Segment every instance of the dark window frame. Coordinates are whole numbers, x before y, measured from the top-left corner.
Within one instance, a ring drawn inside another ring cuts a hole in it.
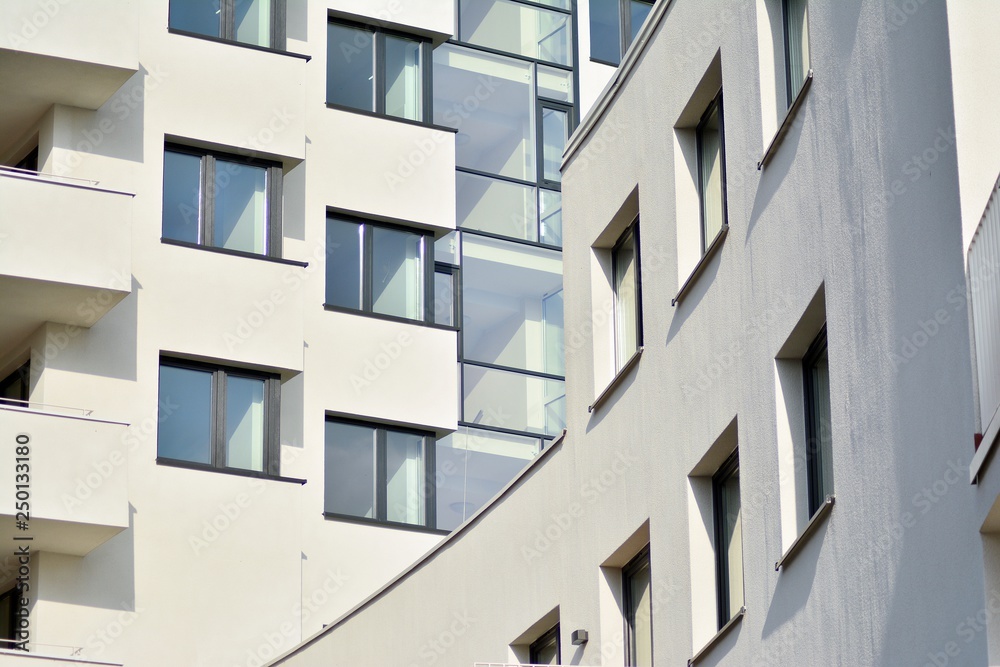
[[[280,259],[282,255],[283,236],[282,213],[283,168],[279,162],[208,149],[202,149],[177,143],[167,142],[164,147],[164,156],[168,152],[193,156],[201,159],[198,233],[199,241],[194,243],[162,236],[161,241],[187,246],[194,246],[224,253]],[[265,214],[266,241],[264,253],[232,249],[214,245],[216,162],[221,161],[265,169],[265,188],[267,203]],[[163,221],[161,212],[161,235],[163,232]],[[164,166],[164,180],[167,171]]]
[[[433,125],[433,50],[430,40],[420,35],[386,28],[380,25],[329,16],[327,22],[327,38],[329,42],[329,26],[333,24],[370,33],[373,41],[373,97],[371,109],[364,109],[332,102],[329,98],[329,90],[325,91],[326,105],[330,108],[359,113],[428,126]],[[385,109],[386,85],[386,36],[420,42],[420,63],[421,95],[420,118],[413,119],[387,114]],[[326,65],[328,74],[331,64],[328,59]]]
[[[374,518],[333,512],[327,509],[324,502],[323,512],[325,517],[332,519],[400,528],[436,531],[436,438],[433,432],[408,427],[390,426],[377,422],[327,415],[324,421],[324,425],[331,422],[358,426],[374,429],[375,433],[374,456]],[[389,431],[421,436],[422,440],[422,456],[424,467],[423,483],[424,519],[423,524],[412,524],[388,520],[387,435]],[[326,441],[324,435],[324,488],[330,481],[327,477],[325,458]]]
[[[643,347],[642,281],[641,276],[641,261],[640,216],[638,214],[622,233],[611,250],[611,261],[612,289],[614,300],[615,317],[614,330],[614,341],[615,365],[616,373],[621,371],[627,364],[630,358]],[[635,266],[635,286],[634,291],[636,318],[636,349],[619,364],[619,354],[621,342],[619,339],[618,328],[620,301],[617,285],[617,269],[619,261],[619,252],[631,236],[633,244],[633,250]]]
[[[650,589],[652,589],[652,584],[650,554],[650,547],[647,543],[622,569],[622,595],[624,611],[624,634],[625,666],[634,665],[635,641],[635,602],[632,598],[631,589],[631,579],[644,569],[650,570]],[[651,632],[650,637],[650,647],[652,651],[653,639]],[[650,626],[652,629],[652,613],[650,613]]]
[[[452,291],[452,324],[440,323],[436,321],[437,317],[437,302],[438,298],[436,280],[434,285],[432,309],[435,311],[432,321],[436,326],[446,327],[457,330],[461,329],[462,304],[461,293],[461,267],[446,262],[436,261],[434,264],[434,276],[441,275],[446,275],[450,276]]]
[[[828,359],[827,327],[825,323],[810,345],[802,360],[804,388],[804,399],[806,442],[806,464],[808,513],[811,518],[825,502],[826,497],[833,490],[824,488],[823,475],[824,468],[833,462],[823,460],[822,454],[819,450],[821,446],[820,431],[821,426],[818,422],[817,403],[818,398],[813,390],[812,376],[816,362],[825,357]]]
[[[28,151],[18,162],[14,164],[14,169],[22,170],[28,172],[39,173],[39,148],[37,144]]]
[[[707,238],[706,229],[705,209],[706,185],[703,180],[704,176],[703,165],[703,132],[714,111],[718,113],[719,151],[722,210],[722,223],[718,235],[728,228],[727,175],[726,163],[724,109],[723,102],[723,91],[721,87],[702,115],[696,129],[697,177],[699,204],[699,212],[701,239],[701,251],[702,257],[707,253],[715,238]]]
[[[0,380],[0,404],[5,404],[9,402],[14,405],[22,407],[28,407],[28,403],[30,391],[30,359]],[[7,389],[18,382],[22,383],[17,399],[7,399],[2,397]]]
[[[566,143],[576,126],[574,105],[566,102],[554,101],[536,94],[535,109],[535,125],[536,177],[537,181],[536,188],[542,188],[561,192],[561,173],[560,180],[545,179],[544,170],[544,145],[543,114],[545,109],[566,113],[567,132]],[[539,209],[538,231],[538,237],[541,238],[540,226],[541,222]],[[541,196],[536,191],[536,199]]]
[[[556,625],[544,633],[533,642],[529,647],[529,663],[533,665],[539,663],[541,651],[554,645],[556,650],[556,665],[561,664],[561,649],[560,626],[558,623]]]
[[[362,302],[360,308],[346,307],[328,303],[324,293],[324,308],[331,311],[361,314],[367,316],[414,324],[435,326],[434,317],[434,279],[438,264],[434,259],[434,233],[430,230],[398,224],[382,222],[351,215],[343,215],[331,212],[326,215],[327,224],[332,220],[357,224],[363,227],[362,237],[361,276]],[[413,319],[395,315],[375,312],[373,308],[373,279],[372,274],[374,246],[374,228],[406,232],[422,236],[424,250],[422,259],[423,267],[422,295],[423,311],[421,319]],[[328,280],[332,267],[331,262],[326,263],[326,276]]]
[[[158,368],[166,366],[176,368],[212,373],[211,396],[211,463],[205,464],[200,462],[159,456],[160,441],[157,433],[157,463],[224,472],[231,472],[253,476],[280,477],[280,378],[277,374],[225,365],[161,356]],[[226,378],[231,376],[264,381],[263,436],[263,471],[227,466],[225,433],[226,423]]]
[[[617,61],[608,61],[593,55],[593,33],[594,25],[593,20],[590,21],[591,39],[591,52],[590,57],[591,61],[616,67],[620,64],[632,42],[632,27],[631,4],[633,0],[618,0],[617,4],[619,31],[618,37],[619,49]],[[649,5],[651,13],[656,0],[634,0],[644,4]]]
[[[23,588],[19,583],[0,593],[0,606],[6,605],[9,618],[7,627],[0,628],[0,649],[15,650],[26,650],[23,641],[18,641],[18,613],[22,606]]]
[[[802,89],[807,77],[803,76],[803,80],[794,85],[792,79],[790,43],[789,4],[789,0],[781,0],[783,37],[784,43],[784,67],[786,91],[786,103],[788,108],[791,108]],[[793,95],[793,89],[797,89],[795,93]],[[805,0],[808,9],[808,0]],[[805,75],[809,69],[807,66]]]
[[[171,12],[169,7],[177,0],[171,0],[168,4],[168,29],[179,34],[202,37],[234,44],[282,52],[286,50],[287,39],[286,34],[287,11],[286,0],[270,0],[270,33],[268,45],[260,45],[236,40],[235,23],[235,9],[237,0],[215,0],[219,7],[220,22],[218,35],[212,35],[190,31],[173,27],[169,24]]]
[[[729,565],[728,556],[723,549],[725,534],[725,517],[723,513],[726,505],[724,496],[725,492],[724,485],[735,475],[739,474],[739,451],[737,447],[712,477],[713,500],[713,509],[715,544],[716,586],[718,630],[724,627],[739,610],[729,609],[729,594],[732,583],[729,579]]]

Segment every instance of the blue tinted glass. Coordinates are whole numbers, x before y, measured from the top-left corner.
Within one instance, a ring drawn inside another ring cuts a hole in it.
[[[170,0],[169,15],[169,27],[194,33],[217,37],[221,37],[220,0]]]
[[[211,448],[212,372],[167,366],[160,366],[159,397],[158,456],[173,459],[208,464],[212,463]]]
[[[199,242],[199,214],[201,171],[201,158],[197,156],[166,151],[164,155],[162,218],[163,224],[162,233],[165,238],[195,243]]]
[[[335,23],[329,23],[328,28],[327,95],[327,102],[361,110],[374,111],[374,32]]]
[[[362,259],[362,227],[359,223],[332,219],[327,222],[326,275],[326,304],[345,308],[358,309],[362,307],[361,279]]]
[[[235,37],[237,41],[264,47],[270,46],[271,20],[271,0],[236,0],[234,8]]]
[[[369,518],[375,518],[375,429],[365,426],[327,421],[325,441],[325,473],[324,508],[326,512]]]
[[[266,212],[267,208],[266,187],[266,169],[217,159],[215,174],[215,207],[213,244],[218,247],[260,254],[266,253]]]
[[[621,32],[619,10],[619,0],[591,0],[589,7],[590,11],[590,26],[591,58],[616,64],[621,60]]]
[[[630,0],[630,23],[631,33],[629,43],[630,45],[634,40],[650,12],[652,8],[652,3],[639,0]]]

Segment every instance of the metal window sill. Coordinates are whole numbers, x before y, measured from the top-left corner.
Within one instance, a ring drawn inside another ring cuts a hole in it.
[[[220,254],[250,259],[259,260],[304,268],[308,267],[308,263],[302,261],[287,259],[280,257],[212,246],[167,238],[161,237],[161,244],[195,249]]]
[[[400,123],[432,130],[449,133],[457,135],[458,128],[435,124],[434,122],[410,119],[377,112],[365,109],[361,109],[331,102],[326,102],[327,109],[365,116]]]
[[[259,471],[247,470],[235,468],[217,467],[210,465],[161,457],[157,457],[155,461],[157,465],[214,473],[218,473],[239,476],[303,485],[307,483],[306,479],[279,476]]]
[[[724,223],[720,230],[696,265],[691,273],[682,285],[671,302],[671,306],[676,306],[686,295],[711,260],[721,247],[726,236],[728,235],[729,227],[728,223]]]
[[[970,464],[970,483],[975,484],[984,468],[992,450],[993,450],[1000,434],[1000,409],[991,419],[983,433],[982,439],[978,448],[977,448]]]
[[[744,605],[738,611],[696,654],[687,661],[688,667],[695,665],[704,656],[725,636],[737,625],[741,622],[747,610]]]
[[[786,113],[777,131],[771,141],[766,148],[761,159],[757,164],[757,170],[761,170],[771,158],[787,133],[791,126],[798,109],[801,105],[807,91],[810,87],[813,79],[813,70],[810,69],[807,74],[802,86]]]
[[[786,567],[791,560],[799,553],[804,545],[808,542],[809,538],[831,513],[835,500],[835,496],[829,494],[825,500],[812,516],[801,533],[793,542],[781,557],[775,564],[775,571],[779,571],[782,567]]]
[[[275,48],[262,46],[223,38],[170,27],[168,27],[168,33],[204,40],[217,43],[230,45],[238,47],[301,59],[307,62],[311,60],[313,56]]]
[[[324,512],[323,515],[325,519],[336,521],[366,525],[374,527],[387,528],[413,532],[428,533],[440,535],[448,535],[450,531],[430,527],[423,525],[401,523],[341,514],[333,512]]]
[[[593,413],[607,398],[621,382],[626,375],[636,366],[645,347],[640,346],[636,351],[625,363],[610,382],[594,401],[588,408],[588,413]]]

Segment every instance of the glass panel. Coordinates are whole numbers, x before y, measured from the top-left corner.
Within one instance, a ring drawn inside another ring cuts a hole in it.
[[[424,478],[425,470],[423,448],[424,436],[394,431],[386,431],[386,451],[387,521],[419,525],[425,524]]]
[[[720,546],[724,558],[727,573],[728,593],[728,621],[744,604],[743,580],[741,508],[739,468],[721,483],[721,501],[723,542]]]
[[[634,41],[644,22],[648,16],[652,8],[652,3],[641,0],[630,0],[630,28],[631,32],[628,42],[629,46]]]
[[[538,64],[537,66],[538,96],[550,99],[572,103],[573,99],[573,79],[572,72]]]
[[[420,234],[385,228],[373,227],[372,273],[373,312],[412,319],[423,320],[423,287],[424,283],[423,262],[424,237]]]
[[[560,252],[466,233],[463,240],[463,341],[465,358],[508,367],[543,372],[554,360],[546,358],[546,336],[553,341],[558,327],[561,336],[561,323],[555,319],[546,322],[543,313],[543,299],[562,290],[562,263]]]
[[[590,32],[591,58],[617,65],[620,61],[621,55],[621,38],[620,7],[619,0],[591,0],[589,4],[590,18]]]
[[[361,110],[374,111],[374,31],[329,22],[328,28],[327,97],[327,102]]]
[[[534,187],[499,180],[463,172],[457,172],[456,190],[458,223],[460,227],[526,240],[537,241],[538,237]]]
[[[435,261],[457,265],[460,263],[460,254],[459,250],[460,240],[458,231],[453,231],[442,237],[437,240],[434,245],[434,255]]]
[[[375,429],[367,426],[328,421],[326,425],[325,442],[325,472],[324,507],[326,512],[375,519]]]
[[[212,464],[212,372],[161,365],[159,379],[159,402],[157,455],[161,457],[206,464]]]
[[[434,115],[436,123],[457,129],[456,144],[456,161],[458,166],[532,182],[536,179],[534,118],[535,100],[532,65],[512,58],[479,52],[446,43],[434,50]]]
[[[421,41],[386,35],[385,39],[386,71],[385,109],[387,115],[413,120],[422,120],[423,94],[423,84],[421,54]]]
[[[562,246],[562,197],[559,191],[539,189],[539,206],[541,222],[540,229],[542,242],[551,245]]]
[[[463,384],[464,392],[464,421],[531,433],[558,434],[565,426],[565,383],[561,380],[553,380],[531,376],[516,372],[492,369],[464,364]]]
[[[437,271],[435,275],[434,322],[446,326],[455,326],[455,276],[449,271]]]
[[[218,1],[210,2],[203,0],[169,0],[169,27],[199,34],[217,37],[221,37],[220,3]]]
[[[164,152],[162,219],[162,233],[164,238],[195,243],[200,243],[201,160],[199,156],[168,151]]]
[[[531,646],[531,651],[530,660],[533,665],[559,665],[558,644],[558,640],[557,635],[553,635],[542,643],[537,642]]]
[[[270,35],[271,31],[271,0],[235,0],[235,35],[238,42],[267,47],[271,45]]]
[[[628,591],[630,606],[627,611],[628,615],[630,632],[630,659],[628,663],[630,667],[652,667],[651,593],[650,569],[648,559],[640,568],[631,572],[626,583]]]
[[[437,528],[451,531],[477,511],[509,482],[540,450],[540,441],[536,438],[498,433],[461,426],[456,432],[436,442],[436,477]]]
[[[508,0],[460,0],[460,11],[459,40],[465,42],[545,61],[553,62],[568,66],[573,64],[572,41],[572,20],[569,14],[524,5]]]
[[[699,166],[703,232],[703,252],[711,243],[723,226],[722,152],[719,106],[714,106],[710,114],[703,122],[698,131]]]
[[[549,6],[566,10],[570,10],[571,8],[570,4],[571,0],[533,0],[539,4],[547,5]]]
[[[267,217],[266,169],[222,160],[216,160],[215,191],[214,246],[260,254],[266,253]]]
[[[565,371],[564,359],[565,355],[564,344],[564,313],[563,292],[562,289],[542,297],[542,312],[545,355],[544,372],[557,375],[563,375]]]
[[[326,304],[341,307],[361,310],[362,306],[362,272],[363,227],[361,224],[337,219],[327,219],[326,256]]]
[[[543,179],[557,182],[561,180],[560,168],[563,153],[569,134],[569,122],[568,115],[565,111],[546,108],[542,107],[542,116],[543,162]]]
[[[637,272],[637,259],[635,253],[635,241],[634,232],[630,231],[626,237],[614,251],[612,259],[615,287],[616,341],[616,368],[620,370],[638,349],[638,309],[636,284]]]
[[[790,106],[801,89],[810,66],[808,24],[808,0],[787,0],[785,4],[785,17],[787,33],[786,54],[788,73],[788,103]]]
[[[832,442],[830,408],[829,364],[826,350],[813,364],[811,375],[812,395],[814,413],[812,420],[814,431],[812,435],[818,442],[810,443],[817,460],[815,470],[820,471],[818,482],[819,487],[813,497],[820,500],[833,492],[832,459]]]
[[[259,379],[227,376],[226,381],[226,466],[231,467],[259,471],[264,471],[264,380]]]

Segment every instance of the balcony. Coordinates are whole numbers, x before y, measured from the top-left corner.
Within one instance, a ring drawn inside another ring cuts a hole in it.
[[[99,420],[78,413],[46,411],[0,404],[0,422],[5,439],[0,464],[0,540],[7,544],[29,544],[32,552],[44,551],[83,556],[126,528],[129,520],[127,474],[127,456],[124,439],[126,424]],[[30,518],[27,529],[17,530],[15,523],[16,483],[29,485]],[[15,437],[19,434],[27,434],[29,481],[15,479],[18,453]],[[15,537],[32,537],[30,542],[13,541]]]
[[[90,327],[131,291],[131,239],[132,195],[94,187],[89,182],[64,179],[59,180],[43,175],[0,170],[0,312],[5,313],[0,323],[0,350],[21,340],[47,321]]]
[[[138,69],[138,0],[105,0],[85,3],[56,1],[4,0],[0,5],[0,34],[5,35],[4,48],[0,48],[0,88],[4,93],[0,98],[0,154],[5,153],[53,103],[92,109],[100,108]]]

